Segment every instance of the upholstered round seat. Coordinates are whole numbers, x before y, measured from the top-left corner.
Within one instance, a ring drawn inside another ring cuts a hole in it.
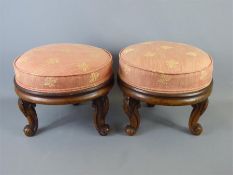
[[[197,91],[206,87],[210,84],[212,80],[213,62],[209,55],[203,51],[195,47],[186,44],[163,41],[151,41],[153,42],[148,42],[132,45],[122,50],[119,56],[119,75],[121,80],[130,85],[137,88],[151,92],[166,93],[181,93],[192,92]]]
[[[103,49],[97,48],[92,46],[79,44],[52,44],[35,48],[28,51],[19,57],[14,61],[15,79],[16,83],[20,86],[26,89],[38,92],[49,93],[61,93],[81,91],[89,88],[97,86],[109,80],[112,75],[112,57],[110,53]]]

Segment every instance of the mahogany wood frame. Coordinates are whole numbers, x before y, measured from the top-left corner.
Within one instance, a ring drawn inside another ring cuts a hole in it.
[[[148,107],[152,107],[156,105],[177,106],[190,105],[193,107],[189,120],[189,128],[190,132],[194,135],[200,135],[203,129],[201,125],[197,122],[201,116],[205,111],[208,105],[208,98],[210,95],[212,90],[213,82],[207,87],[201,90],[194,92],[178,94],[168,94],[156,93],[150,92],[136,88],[122,81],[118,74],[118,84],[123,92],[124,98],[124,103],[123,107],[125,112],[129,118],[130,124],[125,127],[126,133],[131,136],[135,134],[140,124],[140,115],[138,110],[140,107],[140,100],[146,103]]]
[[[18,105],[21,111],[24,115],[28,121],[28,124],[24,128],[24,132],[26,136],[32,136],[36,134],[38,127],[38,120],[36,110],[35,111],[36,104],[56,105],[71,104],[77,104],[85,102],[92,99],[92,105],[95,109],[94,118],[94,123],[96,128],[100,135],[104,136],[108,134],[110,129],[109,125],[105,123],[105,118],[109,108],[109,101],[107,96],[111,89],[114,83],[114,75],[106,82],[98,86],[81,91],[68,93],[61,93],[53,94],[31,91],[23,88],[18,85],[14,79],[15,87],[15,93],[19,96]]]

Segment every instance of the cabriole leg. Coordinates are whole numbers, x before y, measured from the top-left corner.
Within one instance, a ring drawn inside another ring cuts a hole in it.
[[[98,98],[94,100],[93,101],[93,105],[91,105],[95,108],[94,121],[95,126],[100,135],[104,136],[108,134],[110,129],[109,125],[105,123],[105,121],[106,115],[109,109],[109,101],[107,96],[103,96]]]
[[[189,122],[189,126],[190,132],[194,135],[199,135],[201,134],[203,129],[201,125],[201,124],[198,123],[198,121],[201,116],[205,111],[207,109],[208,103],[208,99],[204,101],[196,104],[192,105],[193,109],[190,116]]]
[[[131,136],[135,134],[140,124],[140,116],[138,110],[138,109],[140,106],[140,101],[127,96],[125,96],[124,99],[124,107],[123,105],[124,110],[128,117],[129,118],[130,124],[126,126],[125,131],[129,136]]]
[[[38,128],[38,122],[37,115],[35,109],[36,104],[28,102],[25,101],[19,98],[18,103],[18,105],[21,111],[24,115],[28,121],[28,124],[24,127],[24,131],[25,135],[30,137],[31,136],[35,135],[36,132]]]

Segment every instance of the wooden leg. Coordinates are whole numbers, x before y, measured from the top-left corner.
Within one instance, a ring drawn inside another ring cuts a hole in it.
[[[100,135],[104,136],[108,134],[110,129],[109,125],[105,123],[105,121],[106,115],[109,109],[109,101],[107,96],[103,96],[98,98],[94,100],[93,101],[93,105],[91,105],[95,108],[94,121],[95,126]]]
[[[189,122],[189,126],[190,132],[194,135],[199,135],[201,134],[203,129],[202,128],[201,124],[198,123],[198,121],[201,116],[205,111],[208,105],[208,99],[204,101],[196,104],[192,105],[193,109],[190,116]]]
[[[132,98],[130,97],[125,96],[124,99],[124,110],[128,117],[129,118],[130,124],[125,127],[125,131],[129,136],[133,136],[136,132],[140,124],[140,116],[138,110],[138,109],[140,106],[140,101]]]
[[[28,120],[28,124],[24,127],[24,131],[25,135],[30,137],[31,136],[35,135],[36,132],[38,128],[38,122],[37,115],[35,109],[36,104],[30,103],[23,100],[19,98],[18,103],[18,105],[21,111],[27,119]]]

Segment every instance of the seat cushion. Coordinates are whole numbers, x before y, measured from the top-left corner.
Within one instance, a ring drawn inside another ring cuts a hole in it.
[[[15,79],[17,84],[22,87],[26,89],[39,92],[50,93],[61,93],[68,92],[79,91],[99,85],[107,81],[111,77],[112,73],[112,57],[110,53],[103,49],[87,45],[77,44],[52,44],[35,48],[28,51],[19,57],[14,61]]]
[[[151,41],[153,42],[148,42],[132,45],[124,49],[120,52],[119,59],[119,75],[122,80],[126,83],[134,87],[148,91],[162,93],[183,93],[197,91],[206,87],[210,84],[212,80],[213,62],[209,55],[203,51],[195,47],[186,44],[163,41]]]

